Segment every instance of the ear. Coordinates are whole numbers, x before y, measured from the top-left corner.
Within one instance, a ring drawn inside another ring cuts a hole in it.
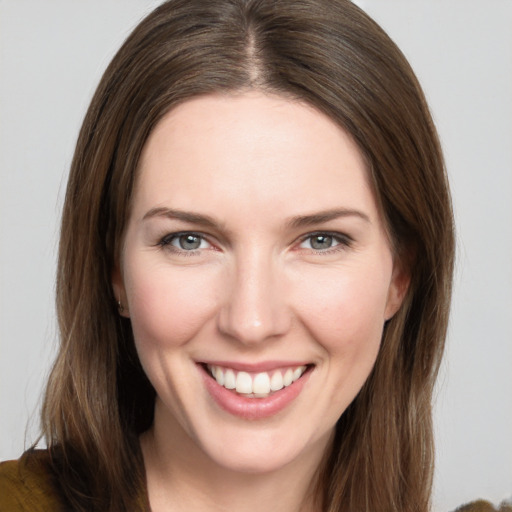
[[[404,263],[397,259],[393,265],[393,271],[388,293],[385,312],[385,321],[387,321],[393,317],[400,308],[407,293],[411,280],[409,268],[409,265],[404,265]]]
[[[113,292],[118,310],[120,315],[126,318],[130,317],[126,292],[124,284],[123,276],[118,264],[116,264],[113,269],[111,277],[112,283]]]

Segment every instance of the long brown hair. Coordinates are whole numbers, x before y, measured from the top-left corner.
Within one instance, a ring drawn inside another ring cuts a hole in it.
[[[63,213],[57,279],[57,307],[61,339],[60,350],[48,384],[41,419],[54,470],[69,504],[76,510],[143,510],[148,507],[143,463],[137,437],[153,423],[154,392],[138,361],[129,320],[119,317],[111,286],[111,274],[119,254],[140,154],[151,131],[168,110],[196,95],[255,89],[306,101],[330,117],[351,135],[366,158],[369,174],[398,259],[411,270],[411,284],[402,308],[385,326],[381,350],[369,379],[337,424],[334,442],[319,471],[318,496],[324,511],[428,511],[433,467],[431,397],[445,339],[450,298],[454,240],[450,199],[440,145],[423,93],[405,57],[379,26],[348,0],[170,0],[159,7],[135,28],[106,70],[82,125],[71,169]]]

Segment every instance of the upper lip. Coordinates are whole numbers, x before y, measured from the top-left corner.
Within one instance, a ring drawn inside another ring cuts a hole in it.
[[[245,362],[222,360],[205,360],[203,361],[199,361],[200,364],[229,368],[238,371],[243,371],[251,373],[266,372],[282,368],[294,368],[302,366],[311,366],[310,362],[301,361],[279,360],[275,360],[259,362]]]

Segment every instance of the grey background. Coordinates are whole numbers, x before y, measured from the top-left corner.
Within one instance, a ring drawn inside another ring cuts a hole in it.
[[[445,512],[470,499],[484,497],[497,502],[512,495],[512,60],[512,0],[361,0],[357,2],[389,32],[410,60],[426,90],[444,147],[452,186],[458,233],[458,256],[454,302],[446,358],[439,383],[436,410],[437,456],[434,509]],[[108,61],[134,25],[159,2],[155,0],[0,0],[0,459],[15,458],[37,437],[39,396],[57,343],[53,301],[55,261],[59,217],[66,177],[81,120],[96,85]]]

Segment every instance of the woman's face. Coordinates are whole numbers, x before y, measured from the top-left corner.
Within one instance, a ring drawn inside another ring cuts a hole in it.
[[[157,440],[170,443],[175,451],[239,471],[259,472],[277,469],[295,461],[318,460],[330,440],[336,421],[355,397],[371,371],[379,349],[384,322],[396,312],[408,282],[394,263],[388,239],[371,190],[362,156],[347,134],[327,117],[307,105],[279,97],[253,92],[235,95],[197,97],[175,108],[156,126],[143,151],[119,268],[113,275],[114,289],[130,319],[140,360],[157,393],[154,432]]]

